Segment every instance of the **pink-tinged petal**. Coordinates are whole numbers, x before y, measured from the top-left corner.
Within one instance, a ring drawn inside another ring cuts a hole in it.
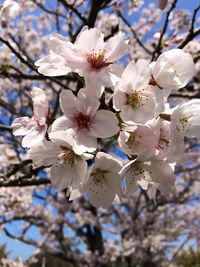
[[[73,150],[75,154],[81,156],[84,160],[85,158],[89,159],[93,157],[93,155],[87,154],[85,149],[77,144],[76,139],[76,134],[74,130],[72,129],[70,129],[66,131],[61,131],[53,132],[49,133],[49,138],[55,143],[59,146],[67,147],[68,148]]]
[[[37,61],[36,60],[35,64],[38,68],[38,72],[46,76],[51,76],[53,77],[67,75],[70,71],[71,73],[71,69],[67,66],[66,61],[63,57],[53,53],[48,54],[50,55],[45,56]]]
[[[126,105],[127,101],[127,96],[126,92],[121,90],[117,87],[114,91],[113,98],[113,106],[116,111],[120,111],[123,106]]]
[[[79,70],[86,67],[88,65],[87,58],[81,55],[80,51],[77,48],[74,44],[70,42],[64,37],[58,34],[50,38],[50,50],[62,57],[66,63],[64,64],[72,70],[74,71]]]
[[[106,54],[107,61],[110,62],[114,62],[122,57],[127,52],[128,48],[128,41],[125,41],[125,34],[121,32],[120,32],[114,36],[107,41],[105,49],[108,51]]]
[[[118,64],[112,64],[108,67],[110,67],[111,81],[112,79],[113,84],[115,84],[122,79],[121,78],[121,77],[124,70],[124,67]]]
[[[16,136],[22,136],[27,134],[30,133],[32,127],[30,127],[30,123],[31,119],[28,117],[18,117],[20,118],[16,118],[13,122],[11,126],[13,129],[13,134]]]
[[[132,165],[136,160],[135,158],[134,160],[128,161],[122,168],[119,172],[120,177],[122,178],[126,175],[128,171],[131,167]]]
[[[61,146],[71,149],[73,147],[74,139],[73,141],[73,136],[71,132],[72,131],[57,131],[55,132],[50,132],[49,135],[50,140],[56,144],[56,145],[60,147]]]
[[[114,190],[109,186],[106,179],[100,183],[95,183],[93,177],[90,177],[86,184],[83,185],[82,190],[83,192],[87,192],[88,194],[89,200],[90,202],[93,206],[98,208],[101,207],[106,209],[107,208],[111,205],[114,200],[116,194]]]
[[[42,126],[46,123],[46,121],[48,115],[48,111],[49,107],[47,98],[45,92],[39,88],[34,87],[31,93],[32,98],[33,102],[33,111],[35,119],[37,120],[41,127]]]
[[[168,1],[169,0],[158,0],[158,4],[160,9],[163,10],[164,10],[167,5]]]
[[[88,90],[92,90],[95,88],[87,89],[89,88],[84,88],[79,91],[77,98],[77,110],[82,113],[85,114],[90,115],[92,117],[95,113],[99,107],[100,103],[100,101],[91,94],[89,94]]]
[[[75,44],[78,50],[80,50],[86,54],[96,51],[94,52],[99,52],[100,49],[103,53],[103,50],[105,45],[104,40],[104,36],[100,31],[100,30],[96,28],[88,29],[88,27],[86,26],[82,28],[82,31],[81,31],[76,39],[76,43]]]
[[[95,117],[93,118],[93,122],[90,128],[91,133],[96,137],[101,138],[107,138],[112,136],[116,134],[119,130],[118,121],[114,113],[110,111],[104,110],[99,110],[98,112],[97,110]]]
[[[95,168],[100,168],[102,170],[109,171],[113,172],[117,174],[121,170],[122,166],[122,164],[119,160],[108,154],[103,152],[98,152],[95,159]]]
[[[56,189],[58,192],[70,187],[73,189],[78,189],[83,178],[86,174],[87,170],[87,165],[86,161],[82,160],[77,160],[76,165],[71,167],[67,162],[63,162],[62,164],[54,164],[51,169],[51,171],[50,178],[53,185]]]
[[[109,75],[107,74],[108,73],[104,74],[103,70],[98,71],[98,72],[94,70],[90,70],[86,72],[84,72],[85,86],[86,86],[87,94],[88,94],[96,98],[100,98],[105,88],[104,89],[105,84],[109,83],[109,87],[111,86],[111,82],[106,80],[108,76],[108,80],[109,79]],[[105,77],[106,74],[106,79]]]
[[[48,166],[54,163],[57,159],[57,155],[60,151],[60,148],[54,143],[53,142],[44,140],[44,141],[34,146],[29,149],[29,157],[33,160],[34,164],[38,167],[43,166]]]
[[[122,74],[122,82],[125,84],[131,84],[134,89],[135,84],[137,83],[137,79],[139,75],[137,66],[135,62],[133,61],[131,61],[127,66],[123,73]]]
[[[22,140],[22,146],[25,147],[31,147],[35,145],[44,140],[46,133],[47,127],[46,123],[44,126],[39,126],[31,131],[31,132],[26,135]]]
[[[77,145],[80,149],[82,151],[86,151],[90,153],[95,151],[97,147],[97,139],[91,135],[88,131],[82,130],[79,130],[75,131],[75,136],[74,134],[75,141]]]
[[[71,128],[76,129],[76,124],[72,119],[68,118],[64,117],[66,116],[61,116],[60,118],[56,119],[53,123],[51,127],[51,132],[62,131],[66,131],[66,130]]]
[[[149,163],[151,164],[143,164],[145,170],[146,169],[148,171],[151,178],[153,182],[164,185],[169,185],[173,186],[175,183],[175,178],[176,178],[172,168],[171,167],[168,163],[162,160],[154,160]]]
[[[121,131],[119,135],[118,142],[120,148],[126,153],[130,156],[132,153],[131,154],[131,149],[128,147],[127,142],[130,136],[130,135],[131,134],[126,131]]]
[[[73,117],[77,110],[77,101],[76,97],[72,92],[71,90],[62,90],[60,94],[60,105],[62,110],[66,117]]]

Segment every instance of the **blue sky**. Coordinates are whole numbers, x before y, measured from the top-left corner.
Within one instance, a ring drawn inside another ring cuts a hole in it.
[[[13,258],[19,256],[23,259],[27,259],[30,255],[32,255],[35,249],[35,248],[29,245],[25,245],[20,242],[19,241],[8,238],[6,235],[0,232],[0,243],[6,243],[8,251],[11,251],[10,257]],[[179,2],[177,6],[177,9],[187,9],[192,11],[199,3],[199,0],[179,0]],[[157,6],[157,0],[151,0],[153,1],[144,0],[145,4],[152,2],[156,4]],[[10,225],[10,229],[15,232],[16,226],[17,225],[14,224]],[[163,20],[165,17],[166,13],[164,10],[163,15]],[[4,1],[0,0],[0,4],[4,3],[2,2]],[[53,5],[53,0],[51,0],[51,4]],[[33,231],[34,236],[36,232],[37,231]],[[162,24],[159,24],[159,26],[160,28]]]

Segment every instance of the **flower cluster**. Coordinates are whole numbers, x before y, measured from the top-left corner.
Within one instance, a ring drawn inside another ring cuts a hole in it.
[[[120,200],[123,196],[123,192],[132,192],[138,184],[145,190],[150,189],[154,199],[157,189],[165,193],[173,189],[175,181],[174,167],[184,153],[184,138],[200,138],[200,100],[194,99],[174,107],[170,107],[167,100],[172,90],[177,90],[186,86],[195,74],[195,67],[191,55],[180,49],[173,49],[162,53],[154,63],[142,58],[136,62],[131,61],[125,69],[117,61],[126,54],[128,43],[123,33],[119,33],[105,42],[103,34],[96,28],[89,29],[85,26],[76,39],[74,44],[59,34],[50,38],[50,47],[49,54],[38,60],[36,64],[40,73],[47,76],[61,76],[74,72],[84,78],[83,88],[76,92],[64,89],[60,92],[60,106],[64,116],[57,118],[52,118],[47,98],[44,91],[38,88],[32,89],[33,109],[33,117],[16,118],[12,125],[14,135],[23,135],[22,146],[29,148],[29,156],[37,167],[44,166],[51,167],[50,178],[57,191],[67,189],[67,194],[71,200],[86,193],[93,206],[107,208],[115,199]],[[105,153],[106,149],[102,148],[99,144],[105,138],[117,140],[119,148],[126,154],[126,163],[112,155]]]

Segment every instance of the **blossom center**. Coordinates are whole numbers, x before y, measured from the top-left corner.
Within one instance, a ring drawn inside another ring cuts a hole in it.
[[[127,104],[131,105],[132,107],[137,108],[143,106],[143,97],[144,97],[142,93],[144,90],[144,89],[142,90],[137,90],[137,91],[135,90],[131,92],[131,93],[127,95]],[[148,96],[145,96],[147,101],[148,97]]]
[[[139,166],[139,164],[133,164],[129,170],[130,172],[131,170],[132,175],[138,176],[139,175],[143,175],[144,177],[145,169]]]
[[[100,49],[98,53],[96,52],[94,52],[94,48],[92,53],[88,55],[87,60],[89,64],[90,62],[91,67],[94,69],[99,70],[111,64],[111,62],[105,62],[107,61],[105,57],[105,51]]]
[[[61,146],[60,147],[62,151],[62,152],[58,154],[58,159],[61,161],[68,162],[71,167],[74,165],[75,161],[76,154],[75,154],[73,150],[66,148],[68,147]]]
[[[90,126],[91,122],[91,118],[90,116],[85,114],[81,112],[80,112],[76,114],[74,118],[74,120],[77,124],[79,128],[86,130],[88,130]]]
[[[132,134],[131,132],[127,142],[126,143],[130,149],[133,145],[134,146],[139,145],[141,143],[142,137],[142,136],[134,132],[132,132]]]
[[[179,122],[177,126],[177,130],[180,131],[182,128],[182,131],[188,131],[187,127],[192,125],[189,124],[189,118],[193,117],[192,116],[192,115],[188,116],[182,117],[179,119]]]
[[[109,171],[102,170],[98,168],[91,174],[93,176],[93,180],[94,184],[98,185],[99,184],[105,183],[107,184],[105,177],[105,174]]]

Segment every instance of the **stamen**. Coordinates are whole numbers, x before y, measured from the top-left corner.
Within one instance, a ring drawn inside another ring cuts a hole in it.
[[[137,132],[132,132],[132,134],[131,132],[127,142],[126,143],[131,150],[132,146],[135,146],[140,144],[141,142],[142,136],[136,133]]]
[[[129,94],[127,94],[127,104],[131,105],[132,107],[137,108],[143,106],[144,104],[143,105],[144,100],[148,101],[148,96],[143,95],[143,93],[144,89],[140,90],[134,90]]]
[[[99,49],[99,53],[97,53],[93,51],[93,53],[89,54],[87,58],[88,63],[90,63],[92,68],[98,70],[99,70],[113,63],[111,62],[107,62],[107,59],[105,57],[105,51],[100,49]]]
[[[90,175],[93,176],[93,180],[94,184],[98,185],[99,184],[105,183],[107,185],[106,179],[105,178],[105,174],[109,171],[102,170],[98,168]]]
[[[62,152],[58,154],[58,159],[65,162],[69,163],[69,164],[72,168],[73,164],[74,166],[76,155],[73,150],[66,148],[68,147],[61,146],[60,147],[62,150]]]
[[[178,123],[176,128],[178,131],[182,130],[183,131],[187,131],[185,132],[189,131],[188,126],[191,126],[190,122],[189,124],[189,119],[194,115],[192,114],[189,116],[182,117],[179,119],[179,123]]]
[[[78,127],[83,129],[85,130],[89,130],[89,129],[91,122],[91,118],[90,116],[85,114],[81,112],[80,112],[76,113],[76,114],[74,118],[74,121],[77,123]]]

